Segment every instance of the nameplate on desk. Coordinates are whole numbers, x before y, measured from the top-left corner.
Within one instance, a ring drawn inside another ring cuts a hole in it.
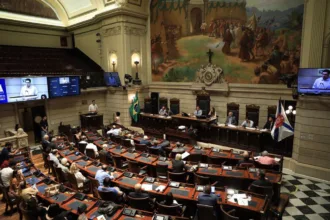
[[[223,166],[223,170],[227,170],[231,171],[232,170],[232,166]]]
[[[147,153],[142,153],[141,156],[147,158],[149,157],[149,154]]]
[[[169,216],[157,214],[154,214],[153,218],[151,219],[154,220],[168,220],[171,218]]]
[[[158,160],[161,161],[165,162],[166,161],[166,157],[159,157]]]
[[[136,210],[135,209],[125,208],[124,207],[123,214],[123,215],[130,216],[130,217],[134,217],[136,213]]]
[[[214,148],[212,148],[212,152],[220,152],[220,149]]]
[[[244,153],[244,151],[233,150],[233,154],[240,154]]]
[[[203,163],[199,163],[199,167],[202,168],[207,168],[208,166],[208,164]]]
[[[252,173],[254,173],[259,172],[259,169],[257,168],[249,168],[249,172]]]
[[[131,178],[135,175],[133,173],[129,172],[125,172],[123,175],[128,178]]]
[[[196,187],[196,191],[201,192],[205,191],[204,190],[204,186],[199,185]]]
[[[151,183],[153,183],[155,180],[155,178],[151,177],[146,177],[145,181]]]
[[[171,186],[169,187],[179,188],[180,184],[181,183],[177,182],[172,181],[172,183],[171,181],[169,185]]]
[[[203,149],[199,146],[196,146],[195,144],[194,149],[200,150]]]

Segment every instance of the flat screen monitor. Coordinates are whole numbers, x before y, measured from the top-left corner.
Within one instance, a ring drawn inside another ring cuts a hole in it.
[[[329,78],[330,69],[318,68],[300,68],[298,74],[298,93],[302,94],[319,95],[330,95],[330,76]]]
[[[49,77],[47,78],[48,82],[49,94],[49,98],[55,98],[60,97],[73,96],[80,95],[80,77],[78,76],[63,76],[59,77]]]
[[[3,84],[3,80],[1,80],[1,84],[2,90],[6,91],[6,95],[7,101],[8,103],[26,101],[37,100],[42,99],[46,99],[48,98],[48,94],[47,77],[20,77],[16,78],[4,78],[5,83],[5,87]],[[0,103],[5,103],[5,98],[2,98],[2,102]]]
[[[105,83],[107,86],[118,87],[122,86],[121,85],[121,81],[119,77],[118,72],[106,72],[105,74],[104,72],[104,77]]]

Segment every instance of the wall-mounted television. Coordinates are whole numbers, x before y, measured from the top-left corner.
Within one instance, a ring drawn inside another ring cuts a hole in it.
[[[104,73],[104,79],[105,83],[107,86],[118,87],[122,86],[120,78],[118,74],[118,72],[108,72]]]
[[[62,76],[58,77],[47,77],[49,92],[49,98],[55,98],[60,97],[73,96],[80,95],[80,77],[78,76]]]
[[[2,89],[6,91],[6,95],[7,101],[8,103],[26,101],[36,100],[43,99],[47,99],[48,97],[48,92],[47,77],[19,77],[15,78],[4,78],[5,84],[5,86],[3,86],[3,79],[1,84],[3,88]],[[1,102],[1,103],[5,103],[6,102]],[[4,101],[4,97],[3,100]]]
[[[298,93],[300,94],[321,95],[330,95],[330,67],[329,69],[325,68],[300,68],[298,74]]]

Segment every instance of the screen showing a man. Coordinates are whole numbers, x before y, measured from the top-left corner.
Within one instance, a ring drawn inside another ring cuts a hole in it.
[[[30,78],[6,78],[5,81],[6,85],[8,102],[12,102],[25,101],[42,99],[41,95],[46,94],[48,94],[47,78],[45,77],[32,77]]]
[[[330,89],[330,81],[329,77],[330,71],[328,70],[323,70],[322,73],[322,77],[318,78],[314,81],[313,88],[314,89]]]
[[[330,74],[330,70],[328,69],[305,68],[300,68],[298,74],[298,93],[303,94],[309,94],[320,95],[325,94],[330,95],[330,80],[329,76]]]

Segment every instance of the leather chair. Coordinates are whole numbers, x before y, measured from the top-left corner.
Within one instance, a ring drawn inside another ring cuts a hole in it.
[[[122,137],[120,136],[113,136],[113,140],[116,144],[120,144],[121,146],[122,142]]]
[[[217,182],[215,182],[211,184],[210,177],[206,177],[198,175],[195,172],[194,175],[194,180],[195,184],[200,185],[209,185],[209,184],[213,186],[217,184]]]
[[[128,163],[128,168],[129,172],[136,173],[136,174],[140,174],[140,173],[142,169],[144,171],[143,173],[146,173],[147,166],[142,167],[142,168],[140,167],[138,162],[129,160],[127,161]],[[144,174],[141,174],[141,176],[142,175]]]
[[[149,154],[158,155],[160,154],[159,150],[151,147],[147,147],[148,149]]]
[[[20,217],[20,220],[22,220],[24,216],[24,219],[25,220],[37,220],[39,219],[38,216],[34,215],[34,212],[26,209],[25,207],[25,203],[23,201],[19,203],[18,208],[22,214]]]
[[[167,179],[168,165],[169,164],[157,162],[156,167],[156,176],[161,179]]]
[[[189,178],[189,177],[186,172],[177,173],[169,172],[168,170],[168,179],[172,181],[185,183],[188,182]]]
[[[129,139],[122,139],[122,144],[124,147],[131,148],[132,147],[131,142],[131,140]]]
[[[123,157],[117,155],[113,155],[112,158],[113,158],[114,166],[119,169],[124,169],[122,168],[126,167],[127,163],[125,163]]]
[[[10,208],[10,209],[9,213],[12,214],[14,205],[16,205],[18,209],[19,203],[19,199],[15,197],[10,197],[8,193],[8,191],[9,189],[4,186],[5,185],[0,184],[0,189],[3,195],[4,199],[4,200],[6,204],[5,212],[7,213],[8,209],[9,206]]]
[[[271,186],[260,186],[252,184],[248,187],[249,191],[259,194],[263,195],[267,195],[270,199],[272,198],[274,194],[273,187]]]
[[[85,152],[85,151],[87,144],[85,143],[78,143],[78,147],[79,151],[80,152],[84,154]]]
[[[214,210],[213,206],[203,205],[201,204],[197,204],[197,219],[200,220],[205,220],[203,219],[212,220],[217,220],[217,218],[214,214]]]
[[[48,154],[47,154],[44,152],[42,152],[43,159],[44,163],[44,168],[47,169],[48,169],[48,173],[50,174],[50,169],[51,169],[49,165],[48,161],[47,157],[48,159]]]
[[[131,208],[142,210],[149,211],[153,211],[153,206],[154,205],[150,204],[150,201],[149,197],[143,198],[135,198],[128,196],[127,195],[128,201],[128,203]]]
[[[64,184],[67,182],[67,175],[63,173],[62,169],[58,167],[54,167],[57,181]]]
[[[218,157],[208,156],[208,160],[207,158],[208,164],[214,164],[219,165],[223,163],[224,161],[225,163],[225,159]]]
[[[101,163],[109,165],[111,164],[108,162],[106,154],[100,153],[99,154],[99,159]]]
[[[229,209],[225,208],[222,204],[220,207],[221,207],[222,217],[223,220],[239,220],[239,217],[234,216],[234,215],[236,211],[235,209],[230,209],[232,210],[226,211]]]
[[[89,158],[96,159],[97,157],[95,151],[92,149],[86,149],[86,156],[91,157]]]
[[[123,197],[122,196],[118,196],[116,193],[112,192],[108,192],[98,191],[98,193],[101,199],[107,201],[111,201],[117,203],[119,203],[123,201],[124,200],[119,199]]]
[[[71,185],[71,189],[72,187],[73,189],[78,191],[79,190],[81,189],[78,187],[78,183],[74,174],[69,173],[67,174],[68,180],[69,181]]]
[[[183,211],[183,210],[180,205],[177,204],[168,206],[169,205],[164,205],[157,202],[156,205],[157,203],[157,212],[161,214],[169,215],[174,216],[182,216],[184,212]]]
[[[92,193],[94,198],[101,199],[101,197],[100,197],[98,189],[95,187],[93,188],[92,189]]]
[[[202,159],[202,154],[200,153],[193,153],[189,155],[187,160],[192,163],[196,163],[195,164],[199,163]]]
[[[135,143],[135,150],[138,151],[143,152],[147,152],[148,150],[148,149],[147,145],[143,144],[139,144]]]

